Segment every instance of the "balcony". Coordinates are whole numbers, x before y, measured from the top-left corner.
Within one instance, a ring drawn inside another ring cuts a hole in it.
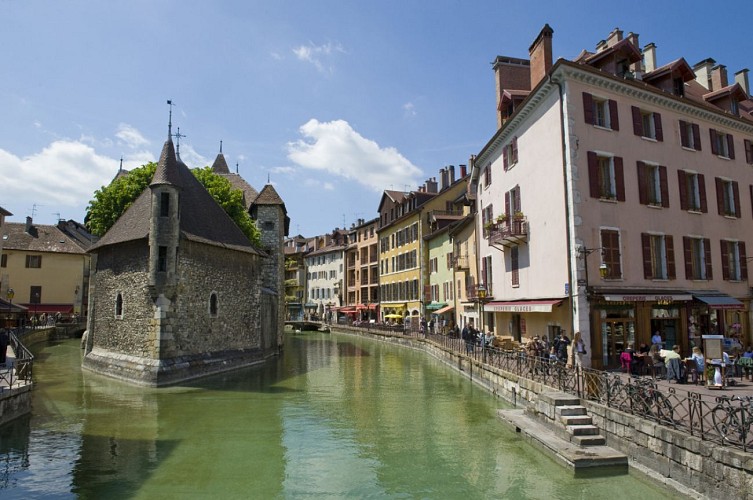
[[[285,280],[284,285],[287,288],[301,287],[304,285],[298,281],[299,280],[295,278],[293,279],[289,279]]]
[[[492,223],[487,227],[485,232],[491,246],[506,248],[526,243],[528,240],[528,230],[529,232],[528,222],[526,217],[517,217],[508,220]]]
[[[470,269],[470,264],[469,259],[467,255],[456,255],[453,260],[454,269],[457,271],[462,270],[466,270]]]

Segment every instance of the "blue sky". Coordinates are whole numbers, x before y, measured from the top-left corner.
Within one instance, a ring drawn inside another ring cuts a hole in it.
[[[729,75],[752,65],[748,1],[726,1],[723,14],[714,14],[707,2],[635,1],[616,8],[609,2],[442,1],[185,1],[0,0],[0,206],[15,214],[8,220],[20,222],[33,213],[37,223],[53,223],[58,217],[82,221],[93,192],[113,178],[122,155],[128,169],[156,159],[167,135],[168,99],[174,101],[173,123],[186,137],[181,140],[181,157],[192,168],[213,162],[221,140],[228,164],[259,190],[269,178],[286,203],[293,233],[314,236],[363,218],[374,218],[383,189],[414,189],[445,166],[463,164],[487,142],[496,129],[494,82],[490,63],[498,55],[528,57],[528,47],[546,22],[554,29],[554,57],[574,58],[583,48],[590,50],[615,27],[640,34],[640,44],[656,43],[658,66],[682,56],[692,65],[710,56],[727,66]]]

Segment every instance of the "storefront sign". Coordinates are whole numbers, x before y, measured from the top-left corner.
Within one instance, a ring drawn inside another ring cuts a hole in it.
[[[510,304],[502,305],[488,304],[484,306],[484,312],[537,312],[552,313],[552,304],[520,304],[516,305]]]
[[[680,301],[688,301],[692,300],[692,296],[689,294],[670,294],[664,295],[654,294],[639,295],[628,294],[624,295],[605,295],[604,300],[611,302],[655,302],[661,305],[665,305]]]

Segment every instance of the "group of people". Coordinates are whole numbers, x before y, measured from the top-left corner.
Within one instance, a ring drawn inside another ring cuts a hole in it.
[[[546,337],[534,336],[525,346],[526,353],[529,358],[538,358],[547,359],[551,362],[571,363],[574,367],[582,367],[583,357],[587,354],[584,342],[580,332],[576,332],[571,342],[564,330],[551,341]]]

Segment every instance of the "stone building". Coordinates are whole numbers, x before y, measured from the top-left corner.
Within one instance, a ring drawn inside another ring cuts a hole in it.
[[[176,155],[172,140],[168,137],[151,183],[105,235],[91,248],[92,260],[88,331],[83,365],[85,369],[141,385],[160,386],[256,363],[276,354],[281,347],[282,311],[278,304],[282,295],[282,239],[288,227],[284,204],[271,186],[265,187],[250,208],[257,218],[264,248],[255,247]]]

